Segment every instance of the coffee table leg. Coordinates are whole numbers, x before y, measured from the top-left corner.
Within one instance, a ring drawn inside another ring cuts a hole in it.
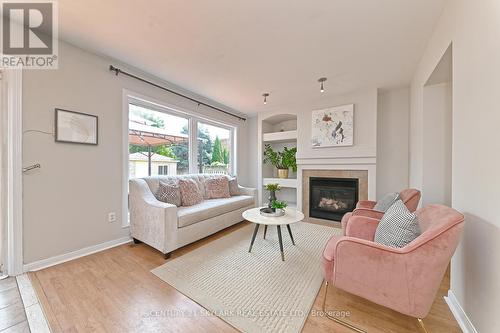
[[[254,232],[252,238],[249,250],[248,252],[251,252],[252,248],[253,245],[259,228],[260,224],[256,223],[255,226]]]
[[[290,225],[286,225],[291,239],[292,240],[292,244],[295,245],[294,240],[291,229]]]
[[[263,239],[265,239],[266,238],[267,228],[269,226],[265,225],[264,228],[264,232]]]
[[[279,242],[280,249],[282,260],[282,261],[286,260],[284,258],[283,245],[281,231],[281,229],[279,225],[277,227]]]

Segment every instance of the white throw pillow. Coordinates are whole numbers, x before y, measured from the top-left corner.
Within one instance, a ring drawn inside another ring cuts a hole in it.
[[[401,200],[397,200],[387,211],[379,223],[376,230],[374,242],[396,248],[402,248],[408,244],[420,235],[420,229],[417,216],[416,214],[410,212]]]

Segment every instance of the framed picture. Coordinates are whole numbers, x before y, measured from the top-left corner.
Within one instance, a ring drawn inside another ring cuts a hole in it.
[[[98,145],[98,117],[93,115],[55,108],[55,141],[58,142],[83,144],[94,145]]]
[[[347,146],[352,146],[354,137],[354,126],[353,122],[354,110],[354,104],[351,104],[312,111],[311,141],[313,148]]]

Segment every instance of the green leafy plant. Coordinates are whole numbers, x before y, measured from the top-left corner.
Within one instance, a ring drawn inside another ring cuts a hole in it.
[[[285,201],[273,200],[271,204],[271,208],[276,209],[284,209],[286,208],[288,204]]]
[[[270,144],[266,144],[264,151],[264,163],[269,163],[279,169],[286,169],[291,168],[295,172],[297,171],[296,156],[297,148],[293,148],[289,149],[286,147],[284,147],[283,151],[275,151]]]
[[[297,148],[293,148],[289,149],[285,146],[283,152],[281,152],[282,164],[285,168],[286,169],[291,168],[295,172],[297,171],[296,156]]]
[[[278,191],[282,188],[281,187],[279,184],[275,183],[265,184],[265,189],[271,192],[274,191]]]

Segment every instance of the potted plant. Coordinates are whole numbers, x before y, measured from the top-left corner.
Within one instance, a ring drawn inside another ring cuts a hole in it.
[[[271,208],[272,202],[276,200],[276,191],[279,191],[281,188],[279,184],[275,183],[265,184],[265,189],[269,191],[270,195],[269,196],[269,200],[268,207]]]
[[[287,206],[287,203],[284,201],[274,200],[271,205],[271,210],[272,208],[275,212],[280,214],[280,215],[284,214],[284,211]]]
[[[288,172],[290,167],[295,172],[297,171],[296,156],[297,149],[295,148],[288,149],[288,148],[284,146],[283,151],[275,151],[270,144],[266,144],[264,151],[264,163],[270,163],[278,169],[278,178],[288,178]]]

